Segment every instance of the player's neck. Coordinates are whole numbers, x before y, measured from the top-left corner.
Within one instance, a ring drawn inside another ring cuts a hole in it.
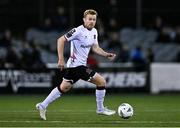
[[[84,28],[88,29],[90,32],[92,29],[91,27],[91,29],[87,27],[83,24]]]

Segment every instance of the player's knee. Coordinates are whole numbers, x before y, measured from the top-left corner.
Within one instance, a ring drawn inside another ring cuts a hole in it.
[[[72,86],[72,84],[71,83],[64,80],[63,80],[61,84],[58,86],[60,87],[58,87],[60,92],[64,93],[70,90]]]
[[[104,87],[105,87],[106,83],[106,80],[103,78],[102,78],[99,83],[99,86]]]
[[[59,87],[61,88],[62,92],[64,92],[64,93],[70,90],[71,87],[67,86],[64,87],[64,86]]]
[[[71,87],[69,86],[63,86],[59,85],[58,88],[61,93],[65,93],[71,89]]]

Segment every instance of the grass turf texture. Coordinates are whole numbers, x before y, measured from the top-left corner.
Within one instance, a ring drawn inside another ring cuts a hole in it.
[[[179,100],[180,94],[166,94],[156,95],[134,94],[124,94],[120,95],[110,94],[106,96],[105,103],[109,108],[117,110],[118,107],[121,103],[126,102],[132,105],[134,109],[134,114],[132,118],[126,120],[121,118],[117,115],[109,116],[97,115],[95,111],[96,107],[95,96],[90,94],[84,95],[71,95],[67,94],[62,97],[49,106],[47,113],[47,119],[48,120],[44,121],[39,118],[39,114],[34,105],[42,100],[47,96],[37,95],[0,95],[0,127],[176,127],[180,126],[180,104]]]

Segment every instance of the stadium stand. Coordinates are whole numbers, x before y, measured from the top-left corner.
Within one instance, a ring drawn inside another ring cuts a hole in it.
[[[59,36],[63,34],[71,28],[71,26],[76,26],[83,22],[80,16],[85,9],[93,3],[89,2],[84,2],[79,0],[75,3],[71,3],[69,4],[65,1],[61,1],[55,0],[53,5],[49,0],[45,1],[40,1],[43,3],[38,3],[28,0],[28,2],[24,2],[23,0],[17,1],[8,1],[4,3],[0,3],[2,7],[0,11],[3,15],[0,16],[1,19],[0,24],[1,28],[0,35],[0,51],[1,55],[0,58],[2,63],[6,61],[6,57],[8,50],[9,46],[15,48],[15,52],[19,58],[19,59],[23,59],[22,52],[24,49],[28,49],[28,51],[33,51],[32,45],[36,44],[39,51],[42,62],[46,64],[51,63],[57,63],[56,41]],[[157,3],[153,8],[157,8],[159,13],[155,14],[149,10],[150,11],[143,14],[144,21],[141,27],[137,27],[136,24],[135,18],[128,14],[133,14],[136,10],[135,3],[131,6],[127,3],[131,0],[116,1],[118,0],[107,0],[105,1],[99,0],[94,7],[100,15],[97,27],[99,31],[99,35],[100,45],[105,49],[109,51],[114,51],[120,58],[123,57],[123,59],[116,58],[115,62],[132,62],[130,56],[135,47],[139,44],[142,48],[142,51],[144,55],[146,60],[148,60],[147,56],[149,51],[146,49],[151,49],[151,53],[154,57],[153,61],[158,62],[172,62],[177,61],[177,57],[179,54],[180,47],[179,44],[180,36],[180,31],[178,23],[176,20],[179,21],[179,19],[173,20],[177,13],[172,13],[172,15],[167,18],[163,15],[166,12],[162,12]],[[4,43],[8,41],[4,38],[4,34],[6,30],[10,31],[12,35],[11,39],[9,40],[9,44]],[[65,49],[65,59],[67,60],[69,53],[69,42],[68,45]],[[107,60],[99,56],[93,55],[98,60],[103,62],[108,62]],[[47,5],[47,11],[42,9],[40,15],[39,8],[44,6],[42,5]],[[147,1],[142,7],[151,8]],[[114,9],[106,11],[109,5]],[[118,40],[113,40],[112,38],[116,37],[116,33],[118,36]],[[118,43],[114,45],[108,45],[113,42]],[[3,9],[11,7],[12,9],[7,10],[3,10]],[[30,9],[34,6],[34,12]],[[59,23],[58,20],[62,21],[64,23]],[[84,5],[83,7],[79,6],[80,4]],[[17,10],[14,14],[13,10]],[[18,9],[15,8],[17,4]],[[28,18],[33,17],[31,20]],[[9,20],[10,16],[12,20]],[[100,9],[99,7],[103,7]],[[155,22],[151,21],[154,20]]]

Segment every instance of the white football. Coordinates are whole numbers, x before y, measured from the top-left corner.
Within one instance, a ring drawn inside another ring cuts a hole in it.
[[[130,104],[126,103],[122,103],[118,108],[118,115],[124,119],[128,119],[133,116],[133,108]]]

